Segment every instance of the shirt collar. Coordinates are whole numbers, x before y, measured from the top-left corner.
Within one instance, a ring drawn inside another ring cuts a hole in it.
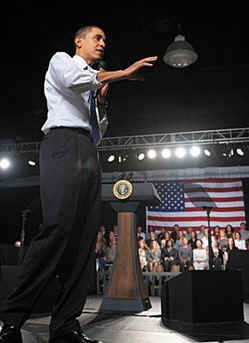
[[[80,67],[80,68],[84,69],[88,69],[89,66],[83,58],[84,57],[82,57],[78,55],[74,55],[73,58]]]
[[[96,70],[91,67],[91,66],[87,64],[85,60],[83,59],[84,58],[78,55],[74,55],[73,58],[79,66],[81,68],[84,70],[88,70],[87,69],[91,71],[97,72]]]

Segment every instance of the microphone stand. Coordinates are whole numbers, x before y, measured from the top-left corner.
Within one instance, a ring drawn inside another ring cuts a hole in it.
[[[209,259],[209,270],[212,270],[213,268],[213,261],[212,254],[213,256],[212,247],[211,235],[210,222],[210,213],[212,209],[212,207],[208,207],[207,206],[203,207],[204,211],[205,209],[207,213],[208,227],[208,243]]]

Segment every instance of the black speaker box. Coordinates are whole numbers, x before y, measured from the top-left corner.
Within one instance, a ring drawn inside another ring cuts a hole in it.
[[[236,270],[241,272],[242,281],[242,285],[243,299],[245,302],[249,302],[249,251],[247,250],[238,250],[240,249],[231,251],[227,265],[227,270]]]
[[[200,342],[219,341],[249,338],[249,326],[244,320],[241,271],[191,271],[185,272],[169,280],[163,285],[161,299],[162,321],[165,326],[188,336]]]
[[[161,299],[162,309],[162,316],[167,318],[167,320],[178,320],[183,322],[200,323],[220,322],[231,321],[243,321],[243,308],[242,289],[241,274],[237,271],[226,272],[226,271],[193,271],[183,273],[169,280],[164,286]]]

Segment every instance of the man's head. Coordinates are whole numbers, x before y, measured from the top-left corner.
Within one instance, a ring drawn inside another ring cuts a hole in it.
[[[105,34],[103,30],[96,26],[86,26],[79,29],[75,34],[74,41],[76,49],[75,53],[83,57],[88,64],[92,64],[103,58],[106,43],[106,38]]]

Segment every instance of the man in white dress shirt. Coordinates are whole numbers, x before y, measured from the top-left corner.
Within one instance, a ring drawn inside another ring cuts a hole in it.
[[[76,50],[73,58],[64,52],[57,52],[51,58],[45,78],[44,89],[48,108],[47,119],[42,128],[44,136],[40,149],[40,189],[43,219],[43,224],[38,233],[34,238],[25,256],[16,288],[10,295],[1,309],[0,319],[4,323],[0,336],[0,343],[22,343],[22,338],[20,329],[24,323],[28,319],[37,300],[50,281],[57,275],[61,284],[61,289],[52,309],[50,327],[50,343],[68,342],[73,343],[87,343],[98,342],[87,337],[83,332],[77,319],[81,315],[87,295],[90,263],[94,250],[99,222],[101,198],[101,172],[97,156],[96,146],[99,142],[106,128],[107,119],[104,112],[106,94],[110,83],[122,80],[138,80],[137,72],[144,67],[152,67],[157,60],[156,56],[142,59],[122,70],[115,71],[95,70],[91,66],[103,58],[106,42],[106,36],[102,29],[96,26],[88,26],[78,30],[74,39]],[[94,106],[97,101],[99,110]]]

